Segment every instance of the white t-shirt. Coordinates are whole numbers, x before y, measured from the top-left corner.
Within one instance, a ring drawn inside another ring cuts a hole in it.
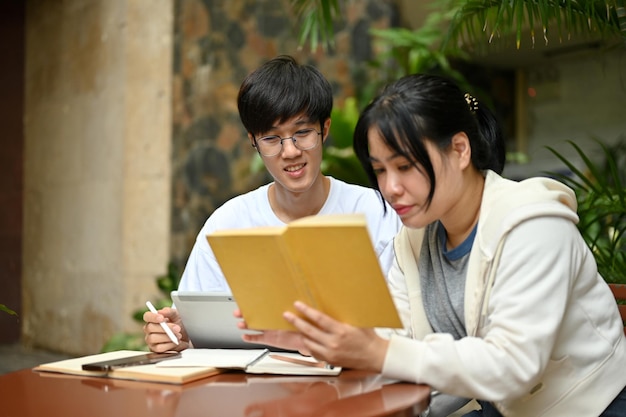
[[[206,235],[216,230],[257,227],[258,226],[282,226],[286,224],[275,215],[271,208],[268,195],[269,183],[257,189],[233,198],[214,211],[198,234],[184,270],[178,289],[182,291],[207,291],[232,293],[207,241]],[[401,227],[401,222],[395,211],[388,206],[385,215],[381,199],[373,189],[348,183],[330,177],[330,191],[327,199],[319,214],[363,213],[366,217],[371,238],[385,277],[393,261],[393,239]]]

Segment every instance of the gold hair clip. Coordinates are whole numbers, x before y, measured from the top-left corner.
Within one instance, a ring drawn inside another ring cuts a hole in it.
[[[465,93],[464,97],[468,105],[471,112],[474,113],[478,110],[478,100],[474,97],[468,93]]]

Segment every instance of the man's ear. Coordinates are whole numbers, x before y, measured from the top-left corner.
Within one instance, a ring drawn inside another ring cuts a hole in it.
[[[249,131],[247,135],[250,141],[252,147],[253,145],[253,148],[255,144],[254,137]]]
[[[324,121],[323,128],[323,132],[322,143],[326,143],[325,142],[328,136],[331,124],[331,120],[332,119],[328,118]]]
[[[451,140],[451,144],[450,148],[454,156],[459,162],[459,168],[464,169],[471,165],[471,146],[468,137],[466,133],[461,131],[457,133],[453,136]]]

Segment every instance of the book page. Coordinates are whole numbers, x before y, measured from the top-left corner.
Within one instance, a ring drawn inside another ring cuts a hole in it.
[[[239,369],[251,374],[298,375],[337,375],[341,372],[341,368],[335,367],[326,368],[323,363],[320,363],[313,358],[290,352],[273,353],[266,349],[188,349],[182,352],[183,357],[160,362],[155,366],[159,368],[196,367],[206,366],[230,369]],[[288,359],[294,359],[300,363],[289,362]]]
[[[187,349],[182,352],[182,357],[180,358],[159,362],[156,367],[170,368],[168,367],[192,367],[205,366],[219,368],[239,369],[243,370],[251,364],[258,360],[269,351],[265,349],[195,349]]]
[[[339,367],[326,367],[324,363],[320,363],[315,358],[304,356],[298,353],[286,352],[269,353],[260,360],[247,368],[246,372],[252,374],[309,375],[339,375],[342,369]],[[308,363],[311,365],[290,362],[283,359],[276,358],[289,358]]]

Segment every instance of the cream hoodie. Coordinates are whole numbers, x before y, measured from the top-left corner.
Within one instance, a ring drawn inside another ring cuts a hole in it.
[[[597,270],[594,258],[577,229],[576,200],[573,191],[559,182],[545,178],[536,178],[518,182],[507,180],[488,170],[481,206],[476,237],[470,255],[465,295],[465,319],[468,336],[455,342],[450,334],[434,334],[425,317],[417,265],[424,230],[403,228],[395,239],[396,260],[389,274],[389,284],[401,316],[412,338],[392,335],[383,370],[384,376],[426,384],[443,393],[493,402],[504,416],[598,416],[626,385],[626,341],[621,320],[612,294]]]

